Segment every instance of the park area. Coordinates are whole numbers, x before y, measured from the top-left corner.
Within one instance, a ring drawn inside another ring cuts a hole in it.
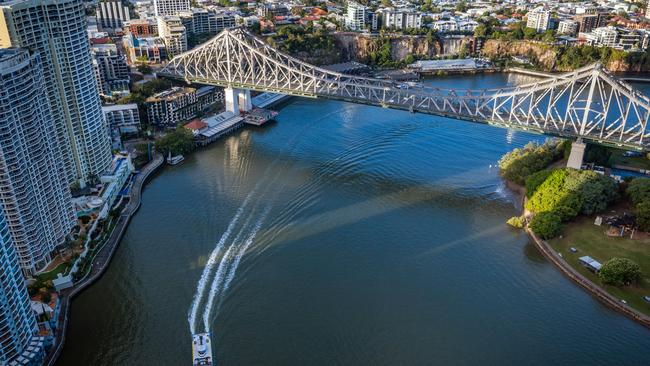
[[[606,231],[610,229],[609,225],[598,226],[594,224],[596,216],[580,217],[566,225],[562,235],[547,241],[556,252],[560,253],[566,262],[586,277],[603,288],[612,295],[625,301],[630,306],[646,315],[650,315],[650,302],[645,301],[643,296],[650,296],[650,237],[647,233],[636,232],[631,240],[629,231],[623,237],[606,235]],[[579,257],[590,256],[602,264],[614,257],[628,258],[638,264],[641,269],[641,277],[638,282],[627,286],[613,286],[604,284],[597,274],[588,269],[579,262]],[[623,209],[607,212],[607,215],[623,214]],[[572,252],[571,248],[575,248],[578,252]]]

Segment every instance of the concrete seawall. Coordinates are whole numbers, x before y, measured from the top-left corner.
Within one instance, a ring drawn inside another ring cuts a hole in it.
[[[599,286],[582,275],[571,266],[551,248],[549,244],[536,236],[530,229],[526,228],[527,232],[532,239],[539,251],[564,274],[580,286],[589,292],[600,301],[606,305],[622,313],[645,326],[650,328],[650,317],[637,311],[629,306],[623,303],[617,298],[607,292]]]
[[[61,291],[60,295],[61,305],[56,329],[54,346],[46,356],[44,365],[53,366],[56,362],[64,346],[68,322],[70,304],[72,300],[84,290],[97,281],[105,272],[125,232],[132,217],[137,211],[141,204],[141,199],[142,189],[153,173],[159,169],[164,163],[164,157],[160,154],[156,154],[151,162],[149,162],[135,179],[131,191],[131,196],[128,205],[122,212],[109,238],[92,260],[91,269],[86,276],[77,282],[74,287]]]

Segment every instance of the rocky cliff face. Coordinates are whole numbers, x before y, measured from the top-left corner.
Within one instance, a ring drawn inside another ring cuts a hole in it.
[[[542,43],[527,41],[513,41],[487,40],[483,45],[481,52],[483,56],[491,58],[496,58],[516,56],[524,56],[536,59],[543,68],[547,70],[554,70],[558,54],[552,47]]]
[[[491,58],[499,58],[513,56],[525,56],[538,61],[541,67],[548,71],[572,71],[562,69],[557,67],[556,62],[559,56],[558,49],[540,42],[528,41],[513,41],[489,40],[484,43],[482,50],[482,55]],[[629,71],[640,72],[649,71],[643,64],[631,64],[625,60],[613,60],[604,66],[609,70],[615,72],[624,72]]]
[[[335,40],[341,51],[341,55],[342,61],[349,61],[368,62],[372,52],[377,52],[381,44],[380,38],[354,33],[341,32],[334,34]],[[437,39],[430,43],[425,36],[400,36],[400,37],[390,37],[391,53],[392,59],[396,61],[404,59],[407,55],[411,54],[418,58],[429,58],[442,53],[442,44]]]

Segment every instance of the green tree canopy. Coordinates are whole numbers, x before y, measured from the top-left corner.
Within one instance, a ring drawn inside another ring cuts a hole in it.
[[[629,259],[625,258],[614,257],[603,264],[599,273],[599,276],[603,283],[618,286],[622,286],[629,285],[639,280],[641,276],[641,270],[638,264]]]
[[[175,131],[171,132],[156,140],[155,145],[157,150],[164,155],[171,153],[173,155],[186,154],[192,151],[195,147],[193,133],[189,130],[179,126]]]
[[[526,196],[530,199],[537,189],[549,176],[553,171],[549,169],[545,169],[538,172],[532,174],[527,177],[525,183],[526,192]]]
[[[638,204],[644,202],[650,202],[650,178],[640,178],[634,178],[629,184],[626,190],[626,192],[633,204],[637,205]]]
[[[591,171],[566,168],[554,170],[538,188],[526,204],[526,208],[535,213],[556,211],[560,207],[566,207],[559,216],[565,221],[573,217],[567,217],[566,212],[574,212],[573,216],[580,214],[591,214],[603,211],[607,205],[618,197],[617,183],[612,179]]]
[[[544,240],[553,238],[560,234],[563,230],[562,221],[559,215],[553,212],[543,212],[535,215],[532,219],[530,223],[530,229],[537,235]]]
[[[504,155],[498,162],[501,173],[504,178],[517,184],[523,185],[528,176],[541,170],[545,169],[554,161],[562,157],[563,151],[563,147],[556,142],[550,142],[540,145],[531,142],[522,148],[518,148]]]

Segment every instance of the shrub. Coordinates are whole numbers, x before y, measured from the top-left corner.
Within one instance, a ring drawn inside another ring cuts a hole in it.
[[[504,178],[517,184],[524,185],[527,177],[546,168],[555,160],[561,158],[562,152],[561,144],[554,142],[548,142],[541,145],[534,143],[530,143],[520,149],[516,149],[504,155],[499,161],[499,167]]]
[[[608,204],[618,198],[618,189],[617,184],[612,178],[601,175],[593,171],[589,171],[568,169],[568,178],[566,182],[567,189],[574,191],[578,193],[582,202],[580,213],[588,215],[605,210]]]
[[[608,204],[618,197],[618,192],[616,182],[610,178],[598,174],[592,171],[586,171],[571,169],[559,169],[553,171],[538,188],[526,204],[526,208],[533,212],[544,212],[560,210],[559,214],[565,222],[579,214],[591,214],[602,211],[606,208]]]
[[[633,178],[629,183],[626,192],[633,204],[637,205],[638,204],[645,201],[650,201],[650,179],[646,178]]]
[[[601,269],[599,275],[603,283],[618,286],[628,285],[639,280],[641,276],[641,271],[639,265],[629,259],[625,258],[614,257],[603,264]]]
[[[560,234],[563,230],[562,221],[559,215],[553,212],[542,212],[535,215],[532,219],[530,223],[530,227],[533,232],[541,238],[545,240],[553,238]]]
[[[577,216],[578,213],[575,208],[567,206],[562,205],[555,207],[555,209],[551,212],[553,212],[558,215],[563,222],[568,221],[572,219]]]
[[[546,169],[532,174],[527,177],[525,182],[526,194],[527,198],[531,198],[540,185],[544,182],[553,171],[554,170]]]
[[[523,228],[525,224],[525,218],[522,216],[514,216],[507,220],[507,224],[515,228]]]
[[[539,185],[535,192],[526,203],[526,208],[531,211],[536,213],[552,211],[559,206],[565,206],[573,209],[578,213],[581,208],[581,203],[579,197],[573,192],[568,191],[565,187],[565,183],[568,175],[566,169],[559,169],[553,171],[542,184]]]

